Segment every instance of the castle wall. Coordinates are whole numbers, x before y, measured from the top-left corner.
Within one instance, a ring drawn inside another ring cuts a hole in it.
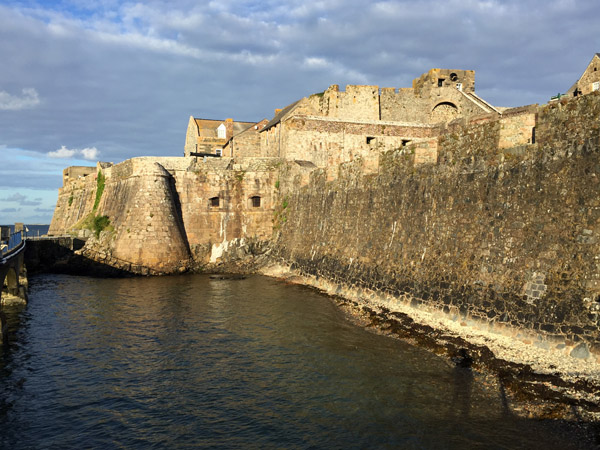
[[[58,197],[56,205],[48,232],[49,235],[59,235],[64,234],[73,227],[91,211],[94,205],[96,188],[96,169],[93,167],[94,173],[80,178],[69,178],[63,187],[59,189]]]
[[[339,92],[339,85],[333,85],[324,92],[320,94],[315,94],[308,99],[312,108],[314,109],[317,115],[321,115],[326,117],[347,120],[379,120],[379,90],[378,86],[364,85],[348,85],[345,92]]]
[[[189,157],[191,152],[197,152],[197,146],[199,130],[195,120],[192,116],[190,116],[187,127],[184,148],[184,156]]]
[[[59,191],[59,197],[49,233],[57,235],[71,233],[91,235],[91,231],[81,229],[83,219],[92,215],[109,217],[113,232],[108,242],[98,243],[93,240],[86,247],[86,255],[115,263],[121,268],[134,267],[133,271],[143,273],[149,270],[159,273],[178,271],[189,264],[191,254],[197,264],[209,263],[215,250],[234,239],[248,238],[267,239],[271,236],[275,187],[277,177],[275,169],[277,162],[267,158],[214,158],[148,157],[130,159],[102,171],[106,178],[104,192],[95,212],[93,208],[96,196],[97,178],[96,174],[73,180]],[[211,198],[219,197],[219,206],[211,206]]]
[[[176,185],[181,205],[182,216],[188,241],[196,262],[203,263],[211,262],[211,255],[233,239],[248,238],[269,239],[272,233],[273,209],[277,176],[275,169],[276,161],[268,159],[251,158],[251,160],[223,158],[204,162],[200,160],[187,171],[176,173]],[[260,205],[253,204],[253,197],[259,197]],[[213,203],[214,198],[218,198],[218,206]]]
[[[501,148],[503,121],[489,121],[468,125],[457,125],[439,139],[437,162],[415,165],[415,155],[404,149],[383,154],[377,175],[359,175],[349,166],[336,181],[328,181],[325,171],[313,172],[309,184],[299,189],[285,183],[289,203],[274,246],[282,260],[305,275],[315,276],[339,286],[357,289],[364,298],[379,301],[392,311],[396,302],[441,314],[466,326],[480,327],[511,336],[526,343],[577,357],[600,356],[600,266],[597,262],[600,247],[600,143],[600,95],[590,95],[540,108],[536,130],[537,143]],[[521,117],[525,123],[531,118],[526,114]]]
[[[261,149],[261,140],[259,126],[257,125],[233,137],[233,138],[223,150],[223,156],[230,157],[258,157],[269,156],[264,154]]]
[[[282,135],[282,158],[289,160],[311,161],[317,167],[327,168],[329,178],[337,177],[338,166],[342,163],[361,159],[364,170],[370,172],[377,171],[380,152],[403,147],[411,142],[416,142],[436,136],[440,132],[437,127],[376,121],[357,121],[353,122],[312,116],[295,116],[279,125],[283,128]]]
[[[128,165],[133,166],[131,175],[127,177],[114,176],[106,180],[105,190],[98,208],[98,215],[105,215],[110,218],[115,234],[110,244],[110,252],[112,257],[132,264],[146,267],[159,272],[172,272],[188,265],[190,255],[179,206],[179,200],[171,174],[158,162],[143,159],[129,161]]]

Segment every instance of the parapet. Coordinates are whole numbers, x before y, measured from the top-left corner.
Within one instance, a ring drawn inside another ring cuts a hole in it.
[[[70,182],[84,177],[88,175],[96,173],[97,170],[96,167],[84,166],[71,166],[63,169],[63,187]]]

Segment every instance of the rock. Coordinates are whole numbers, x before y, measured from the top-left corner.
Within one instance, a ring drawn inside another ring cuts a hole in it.
[[[589,349],[585,343],[581,343],[575,347],[570,353],[570,356],[575,358],[582,359],[587,359],[590,355]]]

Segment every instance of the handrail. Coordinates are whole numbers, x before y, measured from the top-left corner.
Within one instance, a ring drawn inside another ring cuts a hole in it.
[[[9,238],[8,244],[6,248],[2,249],[0,254],[4,256],[5,255],[9,253],[20,245],[23,241],[23,232],[21,231],[17,231],[19,232],[12,233]]]
[[[11,258],[17,255],[22,251],[24,250],[26,245],[26,241],[25,240],[21,240],[19,244],[15,247],[11,249],[8,251],[3,250],[1,254],[0,255],[0,264],[5,264],[9,258]]]

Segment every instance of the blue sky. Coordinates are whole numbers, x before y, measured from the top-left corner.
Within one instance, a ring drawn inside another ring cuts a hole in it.
[[[119,162],[131,157],[147,155],[182,156],[188,116],[249,121],[271,118],[275,109],[335,84],[374,84],[383,87],[408,87],[414,78],[433,67],[476,70],[476,92],[497,107],[546,102],[551,95],[566,91],[581,74],[595,52],[600,52],[600,10],[595,0],[484,0],[425,0],[365,2],[361,0],[281,1],[188,0],[132,2],[112,0],[0,1],[0,184],[0,222],[50,223],[63,168],[72,165],[95,165],[97,160]]]

